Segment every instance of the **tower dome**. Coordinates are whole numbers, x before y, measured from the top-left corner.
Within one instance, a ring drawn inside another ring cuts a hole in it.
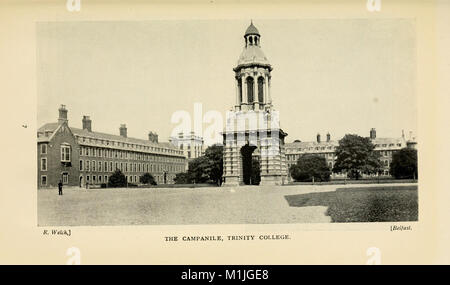
[[[251,21],[250,25],[246,30],[244,37],[245,41],[245,46],[238,59],[237,66],[233,69],[235,73],[236,95],[236,101],[235,110],[240,111],[259,111],[270,112],[272,108],[272,102],[270,94],[270,85],[272,68],[268,60],[264,54],[260,46],[260,35],[258,30]]]
[[[263,52],[260,45],[260,38],[261,36],[257,28],[251,23],[246,30],[245,35],[244,33],[245,44],[244,48],[238,60],[236,69],[243,67],[256,65],[257,66],[269,67],[271,70],[270,64],[267,58]]]
[[[250,26],[247,29],[245,33],[245,37],[247,35],[260,35],[258,29],[254,26],[252,22],[251,22]]]

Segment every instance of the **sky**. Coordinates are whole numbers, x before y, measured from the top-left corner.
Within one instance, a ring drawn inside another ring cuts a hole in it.
[[[172,113],[184,110],[190,113],[193,125],[195,103],[201,103],[203,114],[209,111],[218,111],[224,115],[235,103],[235,86],[233,69],[244,47],[244,33],[251,20],[187,20],[119,22],[39,22],[36,29],[38,94],[37,119],[38,126],[57,121],[59,105],[64,104],[68,110],[69,126],[81,128],[82,115],[91,116],[93,131],[119,134],[119,124],[127,124],[129,137],[146,139],[149,131],[157,131],[160,141],[167,141],[177,124],[171,122]],[[288,133],[286,141],[313,141],[319,132],[324,138],[328,131],[333,139],[339,139],[349,132],[368,137],[370,128],[376,128],[378,137],[400,137],[402,132],[417,134],[416,54],[416,35],[414,19],[300,19],[296,20],[253,20],[261,35],[261,48],[273,67],[271,89],[274,108],[279,111],[281,128]],[[205,122],[204,129],[211,125]]]

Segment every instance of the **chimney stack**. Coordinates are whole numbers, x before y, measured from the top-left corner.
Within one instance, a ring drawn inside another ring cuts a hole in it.
[[[59,109],[58,108],[59,112],[58,123],[61,124],[65,122],[68,122],[67,115],[68,112],[65,105],[61,105]]]
[[[127,129],[126,124],[121,124],[119,129],[120,131],[120,136],[125,137],[126,139],[127,135]]]
[[[150,141],[156,143],[158,143],[158,135],[157,133],[149,132],[148,136],[149,140]]]
[[[326,136],[327,138],[326,137],[327,142],[330,142],[331,138],[331,136],[329,132],[328,132]]]
[[[83,130],[88,130],[86,131],[92,132],[92,124],[91,120],[89,116],[83,116],[82,122],[82,126]]]
[[[370,133],[370,139],[376,139],[376,132],[375,128],[371,128]]]
[[[320,143],[321,141],[321,137],[319,132],[317,135],[317,143]]]

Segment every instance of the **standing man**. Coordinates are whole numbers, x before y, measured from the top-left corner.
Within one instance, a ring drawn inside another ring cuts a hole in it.
[[[63,194],[62,190],[63,186],[61,179],[58,184],[59,194],[59,195],[63,195]]]

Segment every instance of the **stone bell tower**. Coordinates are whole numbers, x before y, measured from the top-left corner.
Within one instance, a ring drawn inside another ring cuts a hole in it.
[[[261,35],[252,22],[244,34],[245,45],[235,68],[236,102],[232,110],[227,113],[226,126],[223,133],[224,149],[223,170],[224,186],[232,186],[250,184],[254,184],[255,171],[252,166],[255,160],[259,161],[260,173],[260,185],[281,185],[288,181],[284,139],[288,135],[281,130],[279,123],[279,113],[273,109],[271,94],[271,74],[272,68],[261,48]]]

